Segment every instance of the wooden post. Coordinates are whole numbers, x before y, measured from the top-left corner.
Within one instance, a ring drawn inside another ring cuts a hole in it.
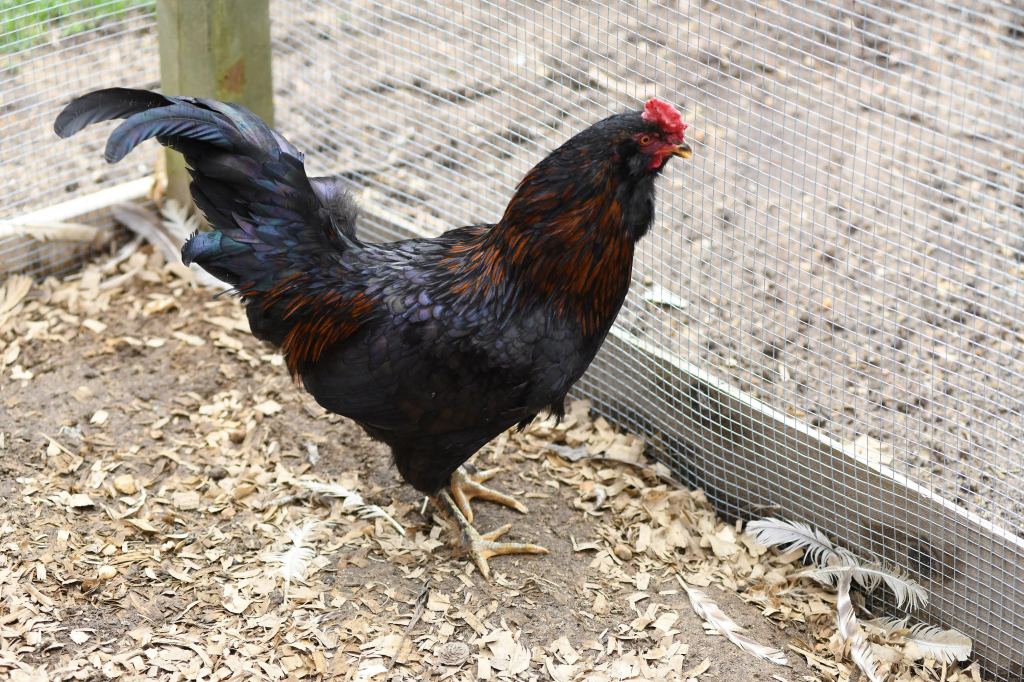
[[[157,10],[161,67],[161,89],[164,94],[204,97],[243,104],[271,124],[273,116],[269,0],[157,0]],[[167,194],[187,205],[191,203],[183,158],[175,152],[166,151],[165,158],[168,183]]]

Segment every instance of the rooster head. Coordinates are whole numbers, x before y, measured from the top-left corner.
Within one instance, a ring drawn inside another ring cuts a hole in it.
[[[627,116],[627,128],[634,128],[620,144],[624,149],[621,158],[627,162],[635,173],[661,171],[668,159],[674,156],[689,158],[692,154],[692,150],[684,140],[684,131],[689,127],[683,121],[677,109],[667,102],[652,97],[646,104],[637,121],[635,114]]]
[[[626,178],[642,182],[652,180],[665,166],[668,160],[673,157],[690,158],[693,152],[684,139],[684,132],[688,127],[675,107],[660,98],[650,98],[642,110],[613,115],[599,122],[570,140],[563,148],[568,154],[567,161],[572,162],[574,152],[580,152],[585,162],[604,163],[609,160],[623,171]]]

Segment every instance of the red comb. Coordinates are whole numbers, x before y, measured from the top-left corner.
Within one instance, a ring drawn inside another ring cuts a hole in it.
[[[688,125],[682,121],[680,113],[669,103],[657,98],[651,98],[645,105],[642,117],[644,121],[656,123],[666,135],[682,137]]]

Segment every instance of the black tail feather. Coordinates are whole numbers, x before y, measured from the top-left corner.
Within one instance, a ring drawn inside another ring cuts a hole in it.
[[[70,136],[92,123],[118,118],[126,119],[109,137],[105,156],[111,163],[121,159],[142,142],[151,138],[184,154],[192,178],[191,195],[214,231],[197,233],[182,247],[183,262],[194,262],[250,298],[250,315],[262,295],[280,282],[298,276],[327,275],[335,263],[331,254],[359,246],[354,237],[356,210],[342,182],[307,177],[300,152],[249,110],[239,105],[185,97],[169,97],[146,91],[117,88],[92,92],[71,102],[56,119],[55,130],[62,138]]]
[[[70,137],[91,124],[108,120],[125,118],[146,110],[171,105],[171,100],[164,96],[150,91],[121,88],[112,88],[92,92],[74,100],[61,112],[55,121],[54,128],[56,134],[62,138]]]

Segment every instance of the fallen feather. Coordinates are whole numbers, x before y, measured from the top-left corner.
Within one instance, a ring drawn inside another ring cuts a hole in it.
[[[912,661],[930,659],[942,664],[950,664],[956,661],[964,661],[970,657],[973,645],[972,640],[961,632],[951,629],[943,629],[924,623],[919,623],[912,626],[908,625],[907,619],[877,618],[864,623],[878,629],[887,636],[899,636],[903,638],[903,654]]]
[[[289,587],[291,582],[304,580],[310,561],[314,558],[315,554],[310,542],[311,536],[319,524],[315,521],[308,521],[301,526],[294,528],[287,533],[291,545],[287,550],[267,555],[265,561],[278,564],[277,573],[284,581],[284,601],[288,600]]]
[[[382,518],[398,531],[401,535],[405,535],[405,528],[382,508],[377,505],[366,504],[359,493],[336,483],[331,484],[308,479],[297,479],[296,484],[308,491],[328,497],[335,497],[343,500],[343,508],[348,507],[356,508],[357,514],[360,518],[367,519]]]
[[[696,614],[708,623],[735,645],[742,650],[757,658],[769,661],[778,665],[788,665],[788,661],[784,654],[781,650],[761,644],[746,635],[743,628],[725,614],[716,603],[709,598],[703,591],[689,586],[683,579],[678,580],[688,596],[691,604]]]
[[[880,665],[856,617],[850,593],[853,575],[852,570],[846,570],[840,579],[837,590],[837,623],[839,634],[848,644],[851,658],[871,682],[883,682],[884,678]]]

